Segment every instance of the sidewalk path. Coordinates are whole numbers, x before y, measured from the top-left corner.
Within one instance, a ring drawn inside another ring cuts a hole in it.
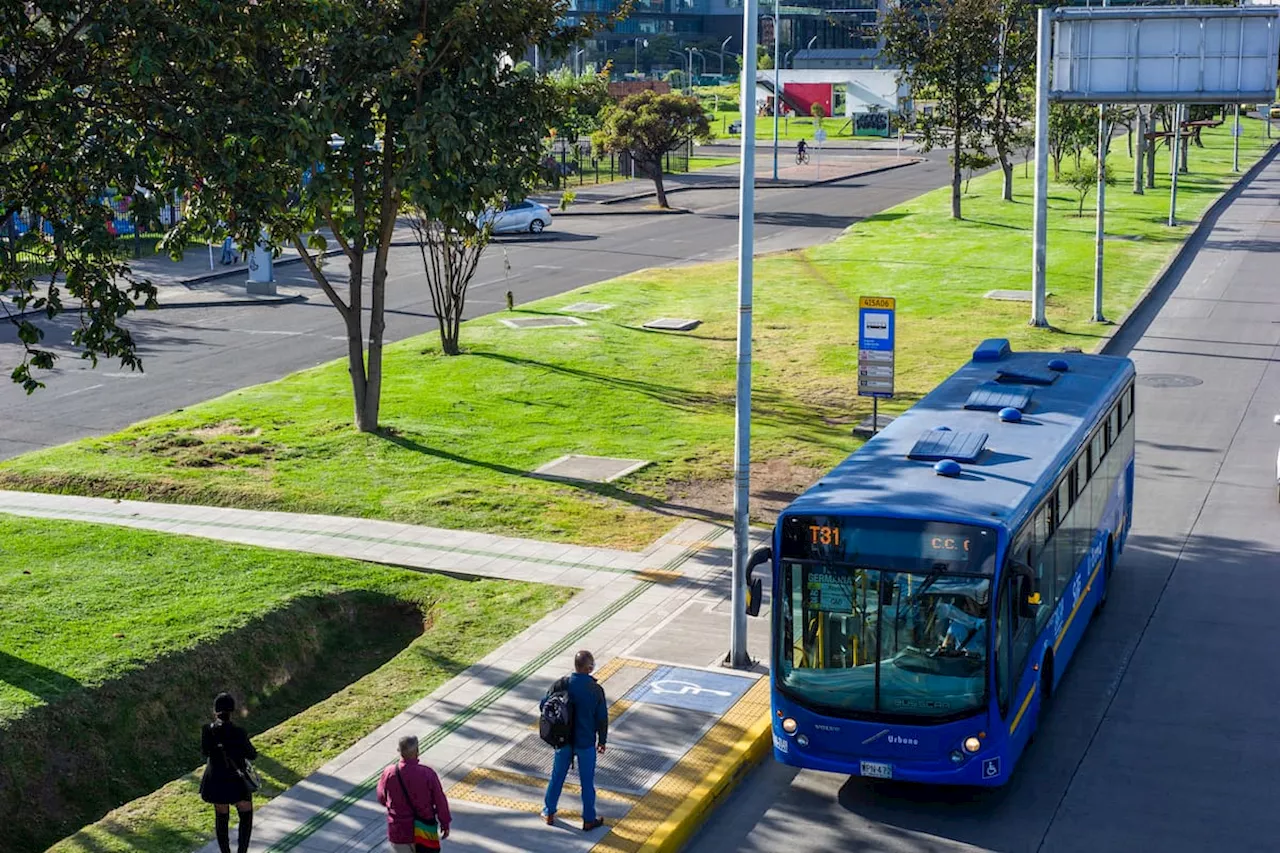
[[[0,490],[0,512],[26,516],[105,523],[215,539],[282,550],[294,550],[466,576],[519,580],[577,587],[595,587],[621,576],[653,577],[642,570],[646,555],[624,551],[552,543],[350,517],[310,515],[190,505],[156,503]]]
[[[394,759],[397,740],[406,733],[419,736],[424,760],[438,770],[455,814],[450,853],[629,851],[695,823],[720,786],[730,782],[767,739],[768,693],[759,668],[749,673],[719,669],[729,632],[728,587],[732,537],[727,529],[702,522],[685,522],[642,554],[552,544],[375,521],[0,491],[0,512],[125,525],[280,548],[292,548],[437,569],[467,575],[529,579],[585,587],[573,599],[372,733],[261,809],[255,818],[254,853],[351,853],[387,850],[384,812],[372,796],[379,772]],[[611,704],[611,744],[598,769],[599,807],[609,828],[589,834],[581,832],[575,776],[570,775],[555,828],[545,826],[537,815],[551,755],[536,737],[537,704],[549,683],[571,670],[573,653],[580,648],[592,648]],[[749,619],[749,647],[754,657],[768,661],[768,619]],[[217,853],[211,843],[200,853]]]

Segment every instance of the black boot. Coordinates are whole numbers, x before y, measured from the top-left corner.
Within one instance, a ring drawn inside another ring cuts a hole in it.
[[[215,812],[215,832],[219,848],[222,853],[230,853],[229,821],[230,817],[229,812]]]
[[[253,810],[239,811],[238,844],[238,853],[248,853],[252,831],[253,823]]]

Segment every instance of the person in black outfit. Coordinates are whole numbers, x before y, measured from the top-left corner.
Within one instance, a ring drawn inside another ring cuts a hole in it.
[[[252,830],[253,812],[251,793],[240,773],[245,768],[245,761],[257,759],[257,752],[244,729],[231,722],[230,717],[235,708],[234,698],[225,692],[216,697],[214,705],[215,721],[203,725],[201,735],[201,750],[207,761],[200,785],[201,796],[204,801],[213,805],[215,810],[215,832],[221,853],[230,853],[229,808],[234,802],[239,815],[238,840],[238,853],[247,853]]]

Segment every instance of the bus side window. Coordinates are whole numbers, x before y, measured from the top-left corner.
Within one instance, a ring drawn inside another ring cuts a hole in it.
[[[1014,682],[1024,670],[1033,641],[1039,632],[1038,619],[1019,618],[1017,606],[1011,608],[1010,618],[1011,648],[1010,675]],[[1021,580],[1015,573],[1010,572],[1007,576],[1006,588],[1004,597],[1015,603]],[[1043,602],[1038,610],[1043,611],[1048,609]]]
[[[1054,595],[1055,602],[1061,599],[1064,590],[1075,567],[1074,522],[1075,514],[1071,509],[1070,499],[1071,495],[1071,475],[1062,477],[1057,489],[1056,528],[1054,538],[1055,572]]]
[[[1010,653],[1009,644],[1011,595],[1006,591],[999,595],[998,606],[995,627],[995,654],[994,663],[997,699],[1001,715],[1006,717],[1009,709],[1009,697],[1012,687],[1010,683]]]
[[[1056,602],[1054,587],[1054,555],[1052,538],[1053,524],[1053,501],[1051,497],[1036,513],[1034,517],[1033,554],[1030,563],[1036,574],[1036,588],[1041,596],[1041,604],[1037,611],[1037,630],[1047,622]]]
[[[1077,552],[1077,562],[1087,553],[1095,528],[1092,500],[1093,488],[1088,475],[1088,463],[1086,451],[1081,451],[1075,464],[1076,474],[1076,496],[1074,518],[1075,524],[1074,535]]]

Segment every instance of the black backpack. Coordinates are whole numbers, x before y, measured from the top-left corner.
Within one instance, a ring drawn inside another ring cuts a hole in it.
[[[572,700],[568,692],[568,678],[562,678],[553,684],[542,706],[539,724],[539,731],[541,739],[554,748],[558,749],[572,743],[574,726],[574,712]]]

